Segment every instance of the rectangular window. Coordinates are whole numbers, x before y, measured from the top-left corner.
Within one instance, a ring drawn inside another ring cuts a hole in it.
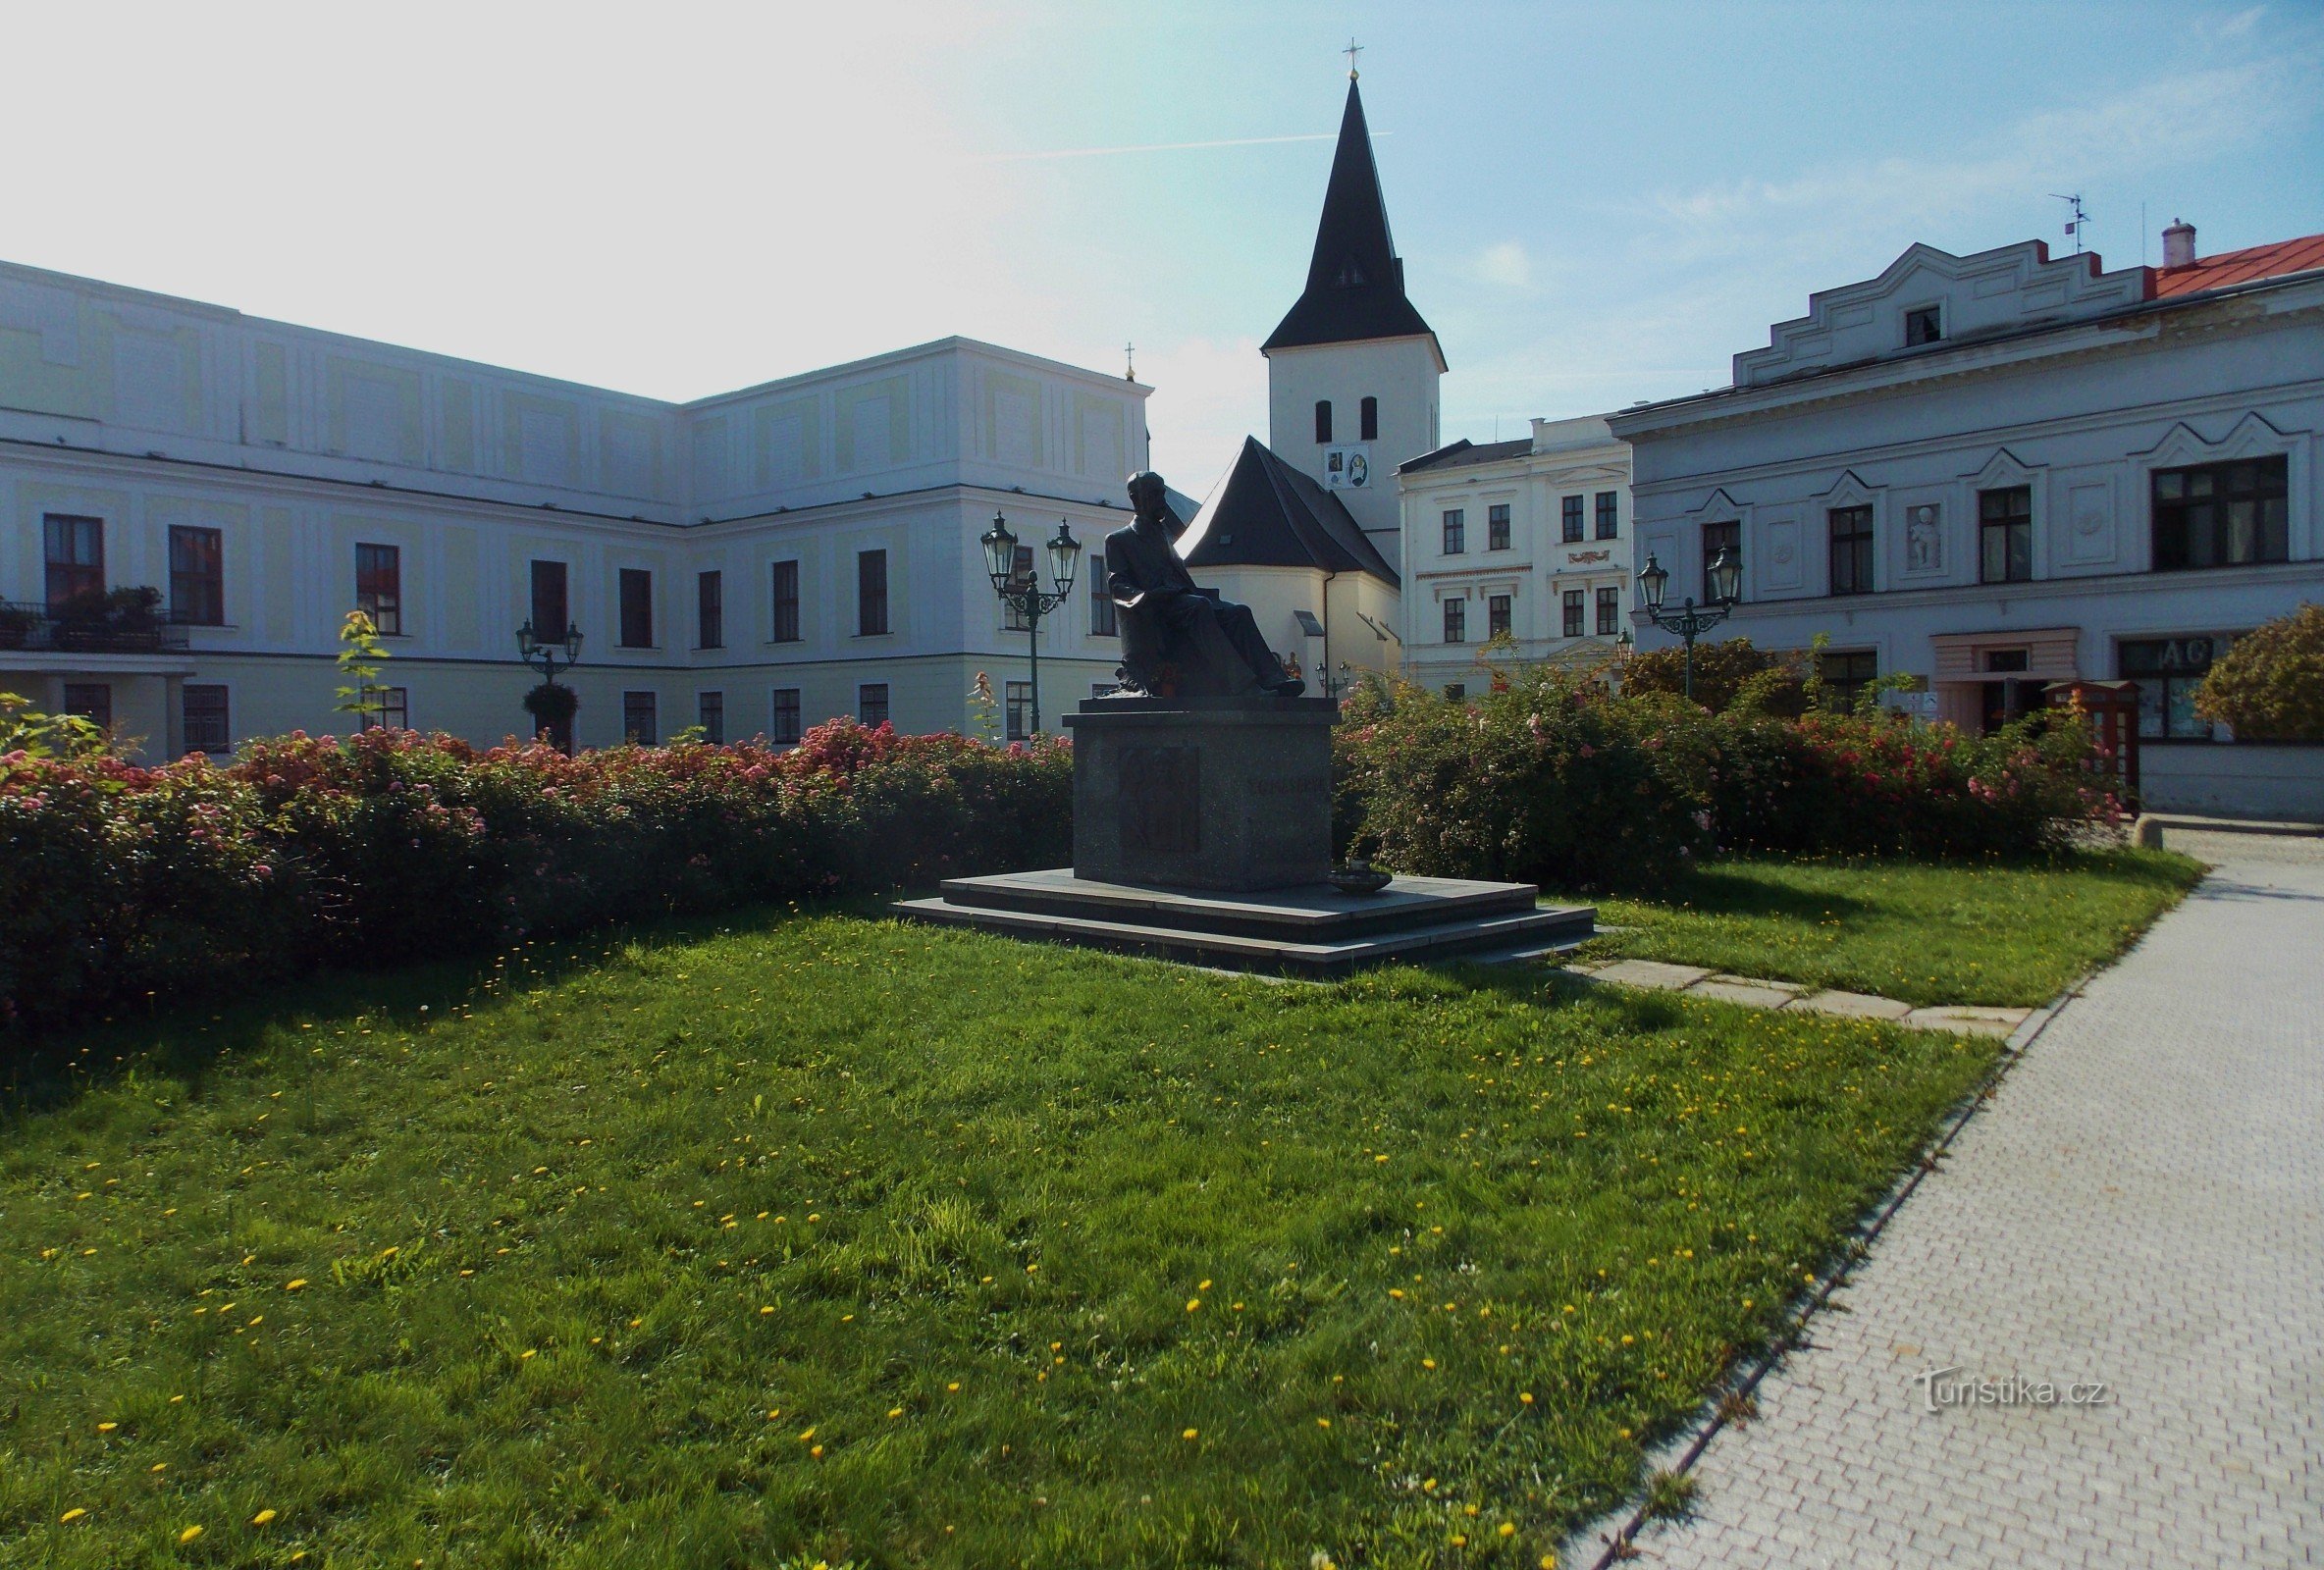
[[[1739,569],[1742,560],[1739,519],[1705,523],[1702,533],[1702,557],[1704,596],[1708,601],[1709,568],[1722,550],[1729,551]]]
[[[359,543],[356,547],[356,607],[370,617],[379,633],[385,636],[401,636],[399,547]],[[561,637],[561,624],[555,636]]]
[[[1014,584],[1020,587],[1032,583],[1034,574],[1033,547],[1021,545],[1014,549],[1012,559],[1012,575]],[[1018,602],[1005,602],[1005,626],[1009,631],[1028,631],[1032,625]]]
[[[45,593],[47,607],[51,614],[83,596],[100,596],[104,593],[103,521],[96,517],[51,514],[43,515],[46,576]]]
[[[113,721],[111,686],[104,683],[68,683],[63,688],[64,713],[87,719],[107,730],[111,729]]]
[[[1873,508],[1868,504],[1827,510],[1829,534],[1829,593],[1835,596],[1873,593],[1874,586],[1874,552]]]
[[[1578,544],[1584,540],[1584,497],[1578,495],[1560,497],[1560,539],[1562,544]]]
[[[1446,699],[1452,702],[1462,702],[1465,698],[1465,683],[1449,683],[1444,689]]]
[[[800,641],[800,563],[796,560],[782,560],[771,563],[771,626],[770,641],[779,643]]]
[[[888,595],[887,552],[883,550],[858,551],[859,606],[859,636],[886,635],[890,627]]]
[[[1460,644],[1466,641],[1465,614],[1465,598],[1454,597],[1443,601],[1444,642],[1448,644]]]
[[[885,683],[872,683],[859,686],[859,719],[863,725],[873,727],[889,722],[889,686]]]
[[[1502,637],[1511,632],[1511,597],[1507,595],[1488,596],[1488,637]]]
[[[1378,439],[1378,400],[1376,396],[1364,396],[1360,404],[1360,440],[1369,442]]]
[[[2154,472],[2152,479],[2153,570],[2166,571],[2287,561],[2288,557],[2288,460],[2278,456]]]
[[[1595,495],[1595,525],[1596,539],[1602,541],[1614,540],[1618,534],[1618,492],[1602,492]]]
[[[1314,405],[1315,428],[1315,439],[1318,444],[1330,444],[1333,439],[1333,421],[1332,406],[1329,400],[1318,400]]]
[[[1860,693],[1877,677],[1877,654],[1872,651],[1827,652],[1821,655],[1820,673],[1824,685],[1827,706],[1842,711],[1853,711]]]
[[[195,625],[222,625],[223,617],[222,532],[214,528],[172,526],[169,532],[170,572],[170,618],[176,623]]]
[[[1505,550],[1511,548],[1511,510],[1509,504],[1493,504],[1488,507],[1488,550]]]
[[[2215,741],[2215,728],[2193,712],[2193,697],[2217,654],[2227,652],[2231,639],[2193,636],[2168,639],[2124,641],[2118,645],[2118,674],[2139,684],[2140,738],[2164,741]]]
[[[225,685],[188,683],[182,688],[182,726],[185,751],[221,754],[232,752],[228,689]]]
[[[533,560],[530,564],[530,619],[537,638],[544,643],[561,642],[570,623],[566,564],[560,561]]]
[[[359,728],[366,730],[374,728],[403,730],[410,729],[408,692],[404,687],[375,687],[368,690],[372,706],[360,715]]]
[[[769,738],[777,744],[796,744],[802,736],[802,715],[801,693],[799,689],[780,688],[772,690]]]
[[[1023,741],[1030,738],[1031,688],[1030,681],[1011,681],[1005,682],[1007,740]]]
[[[628,691],[623,693],[623,734],[626,741],[642,747],[658,746],[658,694],[650,691]]]
[[[718,691],[701,692],[698,697],[698,722],[704,733],[704,740],[713,745],[724,745],[725,739],[723,693]]]
[[[1568,638],[1577,638],[1584,635],[1585,592],[1581,590],[1563,591],[1561,598],[1561,636]]]
[[[618,575],[619,645],[629,648],[652,648],[654,643],[652,573],[642,569],[620,569]]]
[[[1941,307],[1933,305],[1906,311],[1904,318],[1905,346],[1910,347],[1942,340]]]
[[[1595,632],[1600,636],[1617,636],[1620,630],[1620,608],[1621,591],[1618,586],[1599,587],[1595,592],[1596,615]]]
[[[698,647],[705,650],[723,649],[722,572],[713,570],[698,573]]]
[[[1981,581],[1987,584],[2032,580],[2031,488],[2025,486],[1979,492]]]
[[[1094,636],[1113,637],[1118,635],[1117,606],[1111,596],[1110,576],[1103,550],[1093,552],[1088,576],[1089,603],[1089,633]]]
[[[1448,509],[1442,513],[1442,550],[1444,554],[1458,554],[1465,552],[1465,509]]]

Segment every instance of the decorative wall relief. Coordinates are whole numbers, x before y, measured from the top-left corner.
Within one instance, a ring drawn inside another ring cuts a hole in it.
[[[1913,573],[1937,573],[1943,570],[1944,557],[1941,505],[1933,502],[1910,504],[1906,509],[1906,571]]]

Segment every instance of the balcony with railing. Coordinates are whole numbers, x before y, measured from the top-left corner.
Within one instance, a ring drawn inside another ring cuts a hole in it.
[[[143,654],[185,652],[188,647],[188,630],[161,608],[159,592],[149,589],[120,589],[101,594],[85,595],[58,605],[35,602],[0,601],[0,653],[21,652],[67,654]]]

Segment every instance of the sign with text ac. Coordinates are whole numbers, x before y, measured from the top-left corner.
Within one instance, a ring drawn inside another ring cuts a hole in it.
[[[1328,489],[1359,489],[1368,487],[1371,469],[1368,444],[1328,446],[1325,450],[1325,483]]]

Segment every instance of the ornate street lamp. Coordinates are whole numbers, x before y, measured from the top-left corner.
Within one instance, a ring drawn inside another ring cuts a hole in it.
[[[1038,628],[1041,618],[1069,601],[1083,546],[1072,536],[1069,523],[1061,518],[1059,533],[1045,544],[1052,592],[1043,592],[1032,570],[1020,571],[1017,563],[1018,540],[997,511],[991,527],[980,538],[989,577],[1001,602],[1023,619],[1029,632],[1030,676],[1030,733],[1037,734],[1041,728],[1038,686]]]
[[[1692,702],[1692,652],[1697,637],[1726,619],[1739,599],[1740,565],[1730,549],[1722,548],[1706,569],[1707,603],[1700,606],[1689,597],[1677,611],[1664,608],[1668,575],[1652,552],[1637,577],[1642,602],[1632,615],[1645,618],[1661,629],[1679,635],[1683,641],[1683,694]]]
[[[560,634],[545,629],[538,632],[529,617],[515,633],[522,661],[541,670],[544,681],[526,700],[526,706],[543,728],[555,731],[569,722],[578,704],[570,698],[570,690],[556,685],[560,653],[562,668],[568,670],[577,663],[584,635],[568,621]],[[545,640],[541,631],[549,631]]]

